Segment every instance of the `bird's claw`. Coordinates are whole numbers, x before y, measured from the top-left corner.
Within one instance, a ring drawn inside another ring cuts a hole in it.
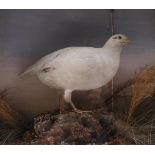
[[[74,108],[74,112],[82,114],[85,113],[92,113],[92,111],[81,110],[76,108],[75,110]]]

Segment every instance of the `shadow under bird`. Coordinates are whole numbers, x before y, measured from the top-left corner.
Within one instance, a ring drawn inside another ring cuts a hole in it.
[[[25,72],[20,75],[22,77],[26,75],[36,75],[40,80],[42,82],[48,86],[58,89],[64,90],[63,95],[65,102],[69,103],[73,107],[74,111],[79,113],[86,112],[76,108],[76,107],[72,101],[72,92],[76,90],[86,90],[95,89],[103,86],[107,84],[115,75],[119,67],[120,61],[120,55],[123,49],[130,41],[125,35],[119,34],[115,34],[108,39],[104,46],[100,48],[88,47],[69,47],[61,49],[45,56],[39,60],[34,64],[28,68]],[[63,105],[63,103],[60,104]]]

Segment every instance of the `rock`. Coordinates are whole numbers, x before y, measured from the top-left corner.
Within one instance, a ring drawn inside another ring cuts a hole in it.
[[[105,114],[102,109],[98,110],[93,111],[95,112],[90,113],[86,113],[80,114],[72,112],[64,114],[57,115],[53,115],[49,113],[38,115],[38,116],[34,118],[34,128],[32,131],[28,131],[24,136],[24,144],[105,144],[108,140],[109,139],[115,135],[117,131],[117,129],[114,123],[113,116],[110,114]]]

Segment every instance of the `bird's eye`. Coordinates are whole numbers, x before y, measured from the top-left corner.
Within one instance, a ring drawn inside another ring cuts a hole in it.
[[[122,37],[120,36],[118,36],[118,39],[122,39]]]

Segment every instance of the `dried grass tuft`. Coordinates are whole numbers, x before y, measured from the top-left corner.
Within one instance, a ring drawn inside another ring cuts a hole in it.
[[[4,94],[6,94],[7,90],[5,91],[0,92],[0,119],[2,120],[6,120],[4,121],[8,123],[6,124],[11,124],[9,125],[14,126],[17,122],[16,118],[15,117],[16,114],[14,110],[12,109],[11,108],[8,104],[4,99]]]
[[[8,124],[13,125],[16,123],[16,120],[13,115],[14,112],[12,110],[5,101],[1,98],[0,99],[0,118],[6,121]]]
[[[148,121],[148,122],[141,125],[136,125],[132,126],[130,133],[130,135],[131,139],[136,143],[134,144],[143,145],[151,145],[155,144],[155,126],[154,119],[150,120],[152,121]]]
[[[143,100],[147,98],[151,97],[155,89],[155,67],[153,66],[147,66],[144,68],[137,74],[136,75],[133,81],[132,88],[132,98],[130,104],[129,110],[127,118],[127,122],[130,122],[132,116],[135,110],[140,103],[142,103]]]

